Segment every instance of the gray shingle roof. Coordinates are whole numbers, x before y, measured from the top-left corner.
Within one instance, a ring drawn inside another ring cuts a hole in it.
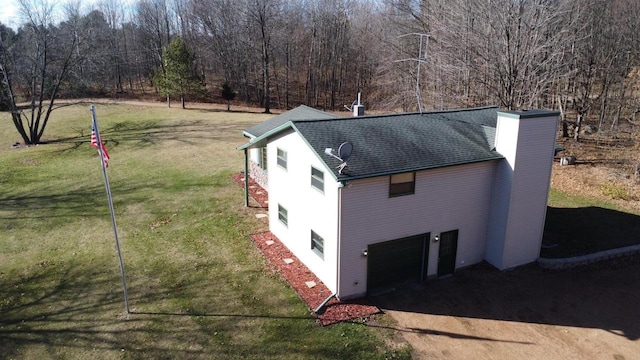
[[[499,159],[503,156],[495,151],[493,143],[497,118],[497,107],[459,110],[363,117],[334,119],[327,121],[292,121],[293,128],[300,134],[332,171],[337,179],[348,179],[361,178],[469,163]],[[324,153],[325,148],[333,148],[336,152],[339,145],[346,140],[353,145],[353,152],[343,173],[339,175],[336,168],[340,161]]]
[[[293,109],[244,130],[245,136],[255,138],[259,137],[272,130],[292,120],[317,119],[325,119],[336,118],[339,116],[303,105],[301,105]]]
[[[331,116],[318,119],[299,117],[305,114],[312,116],[316,110],[304,107],[301,114],[293,116],[289,115],[287,120],[279,119],[277,124],[272,122],[258,131],[254,130],[254,134],[261,134],[237,149],[244,149],[265,145],[271,136],[287,131],[296,131],[314,151],[317,157],[327,165],[336,179],[343,180],[363,178],[463,164],[500,159],[504,157],[494,149],[495,128],[497,123],[497,107],[493,107],[413,113],[342,118],[326,113],[322,113]],[[342,142],[350,142],[353,146],[353,151],[346,167],[340,175],[337,168],[341,161],[325,153],[325,148],[333,148],[335,153]]]

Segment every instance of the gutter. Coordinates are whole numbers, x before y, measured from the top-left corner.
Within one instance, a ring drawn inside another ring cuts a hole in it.
[[[336,180],[340,182],[347,182],[353,180],[358,180],[363,179],[383,176],[387,176],[404,173],[411,172],[415,172],[449,167],[492,161],[504,159],[504,156],[500,155],[498,155],[488,158],[469,161],[458,162],[441,165],[426,167],[422,167],[405,169],[382,172],[361,175],[351,176],[347,176],[337,177]]]

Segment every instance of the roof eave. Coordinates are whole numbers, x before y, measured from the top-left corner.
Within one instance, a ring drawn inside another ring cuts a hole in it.
[[[244,150],[250,148],[260,147],[261,144],[268,141],[268,138],[289,128],[293,128],[291,120],[273,129],[258,137],[252,138],[250,142],[236,147],[236,150]]]
[[[314,153],[317,158],[326,168],[334,179],[334,180],[338,180],[336,175],[331,168],[327,163],[315,150],[309,143],[307,139],[302,135],[296,127],[293,120],[291,120],[276,128],[258,137],[254,138],[249,142],[237,147],[236,150],[244,150],[252,148],[261,147],[267,144],[269,140],[269,138],[285,130],[290,129],[297,133],[310,150]]]

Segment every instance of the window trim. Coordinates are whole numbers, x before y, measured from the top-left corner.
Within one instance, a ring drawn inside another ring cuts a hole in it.
[[[323,260],[324,260],[324,238],[323,238],[318,234],[315,231],[311,230],[311,250],[315,253]]]
[[[311,186],[321,192],[324,193],[324,173],[323,171],[318,169],[313,166],[311,166]],[[320,173],[320,175],[314,174],[314,170]]]
[[[285,226],[288,227],[288,210],[280,204],[278,204],[278,218],[281,223]]]
[[[276,152],[277,156],[277,165],[285,170],[287,170],[287,151],[282,149],[278,147]]]
[[[259,158],[260,158],[259,162],[259,166],[262,170],[266,171],[268,170],[267,161],[268,158],[267,153],[267,147],[262,147],[260,148],[259,149]]]
[[[415,193],[416,172],[409,173],[403,173],[390,175],[389,180],[389,197],[396,197],[408,195],[411,195]],[[394,182],[394,177],[406,176],[408,174],[412,174],[412,181],[398,181]]]

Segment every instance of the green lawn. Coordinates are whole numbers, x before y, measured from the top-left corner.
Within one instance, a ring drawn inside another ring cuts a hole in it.
[[[123,105],[96,105],[101,132],[111,156],[109,172],[133,314],[126,316],[116,252],[98,154],[89,144],[91,127],[89,106],[72,106],[55,111],[43,138],[49,144],[11,150],[11,144],[20,140],[6,113],[0,115],[0,359],[87,358],[95,359],[164,358],[264,358],[287,359],[310,358],[344,359],[409,358],[409,349],[390,349],[386,341],[390,331],[351,322],[321,328],[292,289],[269,268],[247,236],[261,226],[244,206],[242,190],[229,176],[242,169],[242,154],[234,149],[245,141],[240,130],[267,118],[264,114],[232,113],[192,109],[185,110]]]

